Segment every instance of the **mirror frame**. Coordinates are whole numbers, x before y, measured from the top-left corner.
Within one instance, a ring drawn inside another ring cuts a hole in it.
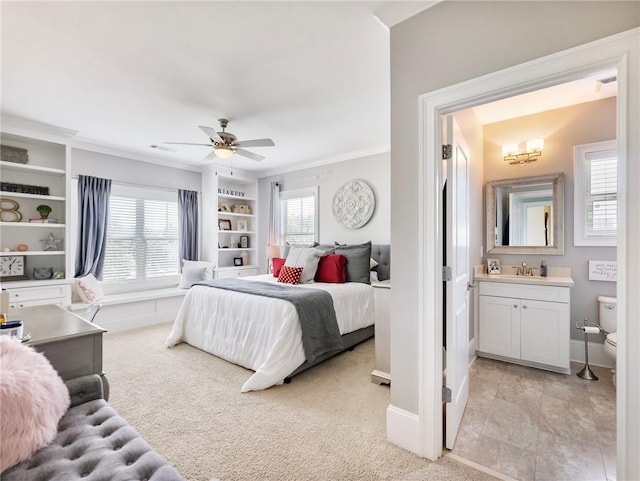
[[[485,183],[485,208],[486,250],[487,254],[525,254],[564,255],[564,173],[557,173],[548,175],[525,177],[492,181]],[[529,185],[542,184],[550,182],[553,186],[553,207],[552,211],[553,223],[553,246],[495,246],[496,200],[496,189],[503,187]]]

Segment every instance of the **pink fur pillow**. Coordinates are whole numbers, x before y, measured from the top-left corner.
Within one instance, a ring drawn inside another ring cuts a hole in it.
[[[2,440],[0,448],[0,472],[30,457],[35,451],[51,442],[56,436],[58,422],[66,411],[70,403],[69,394],[66,386],[44,355],[8,336],[0,335],[0,364],[2,372],[0,379],[0,436]]]

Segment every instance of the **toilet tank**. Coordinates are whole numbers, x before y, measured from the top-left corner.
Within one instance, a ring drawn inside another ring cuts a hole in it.
[[[609,333],[617,332],[617,299],[613,297],[601,296],[598,297],[599,309],[599,323],[602,328]]]

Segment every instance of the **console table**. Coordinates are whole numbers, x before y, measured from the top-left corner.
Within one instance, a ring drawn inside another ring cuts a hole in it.
[[[104,386],[105,398],[108,398],[108,383],[103,371],[102,335],[106,330],[85,320],[77,315],[56,305],[42,305],[9,310],[9,320],[23,320],[23,336],[31,335],[31,339],[26,344],[43,353],[64,381],[90,374],[97,374],[102,377]]]

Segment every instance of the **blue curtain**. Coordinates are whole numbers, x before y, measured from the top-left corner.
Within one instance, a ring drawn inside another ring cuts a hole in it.
[[[75,277],[81,277],[91,273],[99,280],[102,280],[103,268],[106,248],[107,226],[111,180],[101,178],[79,175],[78,180],[79,221],[77,251],[75,266]]]
[[[183,260],[197,260],[198,256],[198,192],[179,189],[178,194],[179,235],[179,245],[180,263]]]

